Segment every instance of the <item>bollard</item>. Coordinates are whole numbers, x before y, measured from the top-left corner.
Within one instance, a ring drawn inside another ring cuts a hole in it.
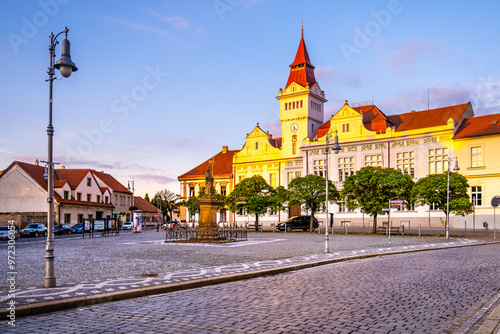
[[[349,225],[345,224],[345,230],[347,236],[348,234],[348,226]]]
[[[419,225],[419,237],[421,237],[421,225]]]

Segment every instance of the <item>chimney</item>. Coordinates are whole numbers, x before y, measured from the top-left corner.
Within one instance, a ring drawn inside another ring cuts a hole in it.
[[[39,162],[37,158],[35,161],[35,166],[39,166]]]
[[[62,164],[61,169],[63,169],[64,171],[65,167],[64,164],[63,166]]]
[[[228,152],[228,146],[222,146],[222,153],[225,154]]]

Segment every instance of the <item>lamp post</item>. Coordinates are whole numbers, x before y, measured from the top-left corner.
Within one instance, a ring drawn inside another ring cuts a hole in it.
[[[450,165],[454,159],[455,161],[455,166],[453,169],[454,173],[459,171],[458,163],[458,159],[456,157],[454,158],[449,157],[448,159],[447,178],[447,201],[446,220],[446,239],[449,239],[449,202],[450,188],[449,184],[450,174]]]
[[[325,168],[326,190],[326,211],[325,246],[325,254],[329,254],[329,243],[328,224],[328,220],[329,216],[328,211],[328,196],[329,192],[328,165],[329,144],[328,146],[329,137],[334,133],[329,131],[328,131],[326,135],[326,142],[325,147],[326,157]],[[336,155],[341,149],[338,143],[338,139],[337,130],[335,130],[335,136],[334,143],[331,149],[332,149]],[[332,234],[333,232],[333,225],[332,227]]]
[[[53,229],[54,223],[54,189],[53,174],[54,170],[53,165],[53,139],[54,129],[52,123],[53,81],[55,78],[55,69],[58,69],[63,77],[69,77],[73,71],[77,71],[77,68],[70,58],[70,43],[67,37],[68,29],[67,27],[56,35],[51,32],[49,49],[50,57],[50,65],[48,69],[49,79],[45,80],[49,82],[49,123],[47,127],[48,143],[48,177],[47,181],[48,185],[48,221],[47,225],[48,231],[47,235],[45,261],[46,259],[46,275],[44,279],[44,287],[56,287],[56,279],[54,273],[54,233]],[[65,33],[65,38],[62,42],[62,48],[61,57],[54,65],[55,53],[55,47],[58,43],[57,38],[61,33]]]
[[[130,193],[131,190],[132,194],[132,195],[130,203],[130,207],[133,207],[134,205],[134,181],[132,180],[133,181],[128,181],[128,186],[127,188]],[[135,227],[135,223],[133,219],[134,219],[133,214],[133,210],[129,210],[131,211],[131,215],[130,220],[131,221],[133,222],[133,226]]]

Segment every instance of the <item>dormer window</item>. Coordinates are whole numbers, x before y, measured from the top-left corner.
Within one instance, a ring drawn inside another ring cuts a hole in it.
[[[347,123],[348,124],[343,124],[342,126],[343,132],[348,132],[350,131],[349,127],[349,124]]]
[[[69,199],[69,192],[68,191],[64,191],[64,199],[67,200]]]
[[[87,178],[87,186],[89,186],[90,188],[91,184],[91,178]]]

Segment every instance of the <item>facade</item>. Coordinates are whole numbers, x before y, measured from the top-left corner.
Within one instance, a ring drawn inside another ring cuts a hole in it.
[[[56,224],[62,223],[73,225],[88,218],[100,219],[105,218],[114,218],[113,189],[103,184],[94,171],[87,169],[67,169],[63,167],[54,171],[54,215]],[[3,224],[12,219],[16,221],[17,227],[22,228],[31,222],[47,223],[48,196],[47,191],[46,167],[39,166],[38,161],[32,164],[14,161],[9,167],[0,173],[0,223]]]
[[[134,196],[134,206],[136,206],[138,212],[142,212],[142,221],[144,225],[151,225],[156,224],[162,221],[161,217],[161,213],[158,208],[141,197],[138,196]],[[158,218],[155,217],[158,216]]]
[[[490,201],[493,196],[500,193],[500,155],[495,154],[495,145],[500,139],[500,114],[475,117],[471,102],[434,109],[405,112],[394,115],[386,115],[373,103],[349,104],[347,99],[342,107],[329,120],[324,121],[324,104],[328,100],[314,77],[314,67],[310,60],[302,33],[296,56],[290,67],[290,72],[285,89],[279,89],[278,97],[282,130],[281,137],[277,139],[258,125],[247,135],[245,145],[240,151],[233,151],[232,174],[225,174],[225,182],[232,182],[232,187],[246,178],[255,175],[262,175],[272,187],[282,186],[286,187],[293,178],[313,174],[324,176],[327,169],[329,177],[340,191],[344,180],[361,168],[367,166],[377,166],[393,168],[411,176],[415,181],[430,174],[447,172],[449,161],[458,161],[460,172],[469,180],[471,200],[476,203],[474,215],[450,218],[450,228],[483,228],[483,221],[489,222],[489,227],[493,226],[493,210]],[[411,209],[400,206],[392,210],[391,217],[394,226],[419,227],[442,227],[445,214],[428,206]],[[355,211],[348,211],[343,203],[329,204],[329,212],[335,212],[334,226],[370,224],[372,218]],[[265,227],[299,213],[292,207],[289,213],[283,212],[260,218]],[[327,162],[325,151],[328,139],[331,149],[332,139],[337,134],[342,150],[337,154],[329,153]],[[189,172],[179,177],[182,197],[188,199],[190,193],[186,187]],[[233,214],[235,222],[242,223],[250,219]],[[318,219],[326,221],[325,213],[318,213]]]
[[[99,172],[92,169],[92,174],[95,176],[96,180],[101,187],[107,188],[110,192],[110,201],[114,206],[113,216],[120,222],[122,223],[127,221],[131,221],[129,207],[133,205],[133,193],[130,191],[110,174],[104,173],[104,171]]]

